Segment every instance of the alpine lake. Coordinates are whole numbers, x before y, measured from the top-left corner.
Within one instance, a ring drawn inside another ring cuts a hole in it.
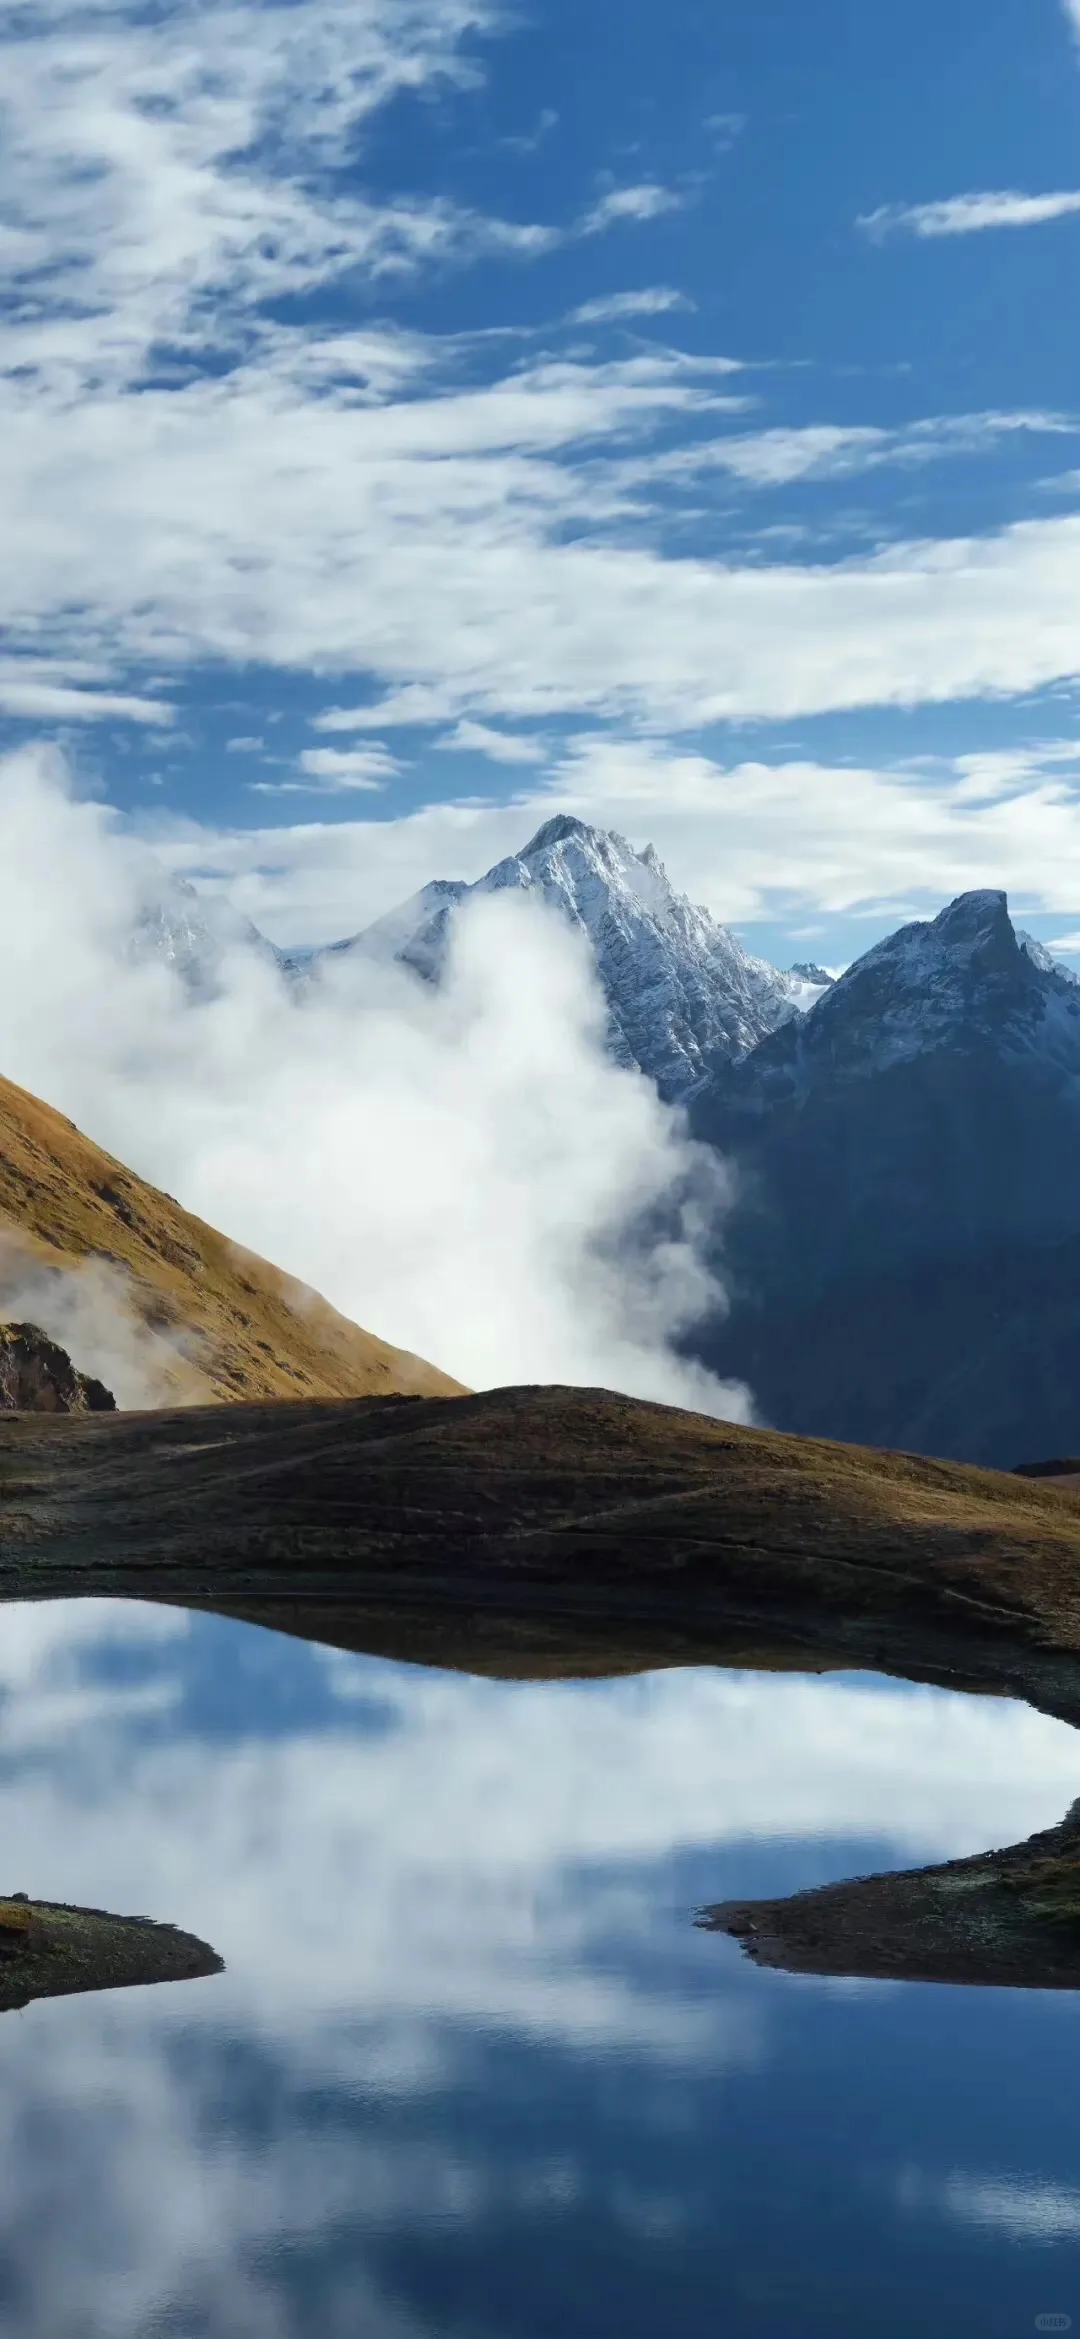
[[[707,1905],[975,1853],[1055,1824],[1080,1791],[1080,1738],[1023,1705],[867,1677],[676,1670],[604,1680],[508,1682],[347,1655],[205,1614],[89,1599],[7,1606],[0,1636],[0,1843],[4,1892],[169,1920],[214,1946],[225,1970],[209,1978],[39,2000],[0,2020],[0,2327],[14,2339],[698,2339],[1004,2339],[1080,2325],[1080,1993],[821,1978],[758,1969],[734,1940],[697,1922]]]

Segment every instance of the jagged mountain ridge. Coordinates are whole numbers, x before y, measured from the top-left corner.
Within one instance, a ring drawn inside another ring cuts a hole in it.
[[[1006,1465],[1047,1446],[1073,1452],[1080,1437],[1080,986],[1041,946],[1013,928],[1004,894],[978,891],[875,945],[799,1020],[768,1036],[740,1063],[717,1067],[690,1102],[693,1130],[736,1164],[740,1192],[722,1242],[732,1314],[703,1337],[700,1351],[714,1368],[749,1379],[765,1417],[780,1427]]]
[[[760,1045],[733,1080],[717,1071],[718,1090],[745,1098],[776,1099],[784,1090],[804,1097],[828,1084],[876,1075],[888,1067],[948,1047],[967,1053],[987,1044],[1015,1056],[1027,1054],[1067,1071],[1080,1072],[1080,983],[1033,938],[1013,928],[1004,892],[975,891],[958,897],[933,920],[911,923],[879,942],[842,973],[799,1022],[790,1021]]]
[[[601,830],[562,814],[545,824],[522,852],[506,857],[476,882],[437,879],[363,931],[330,945],[286,951],[271,943],[254,925],[182,879],[169,879],[141,914],[131,948],[137,958],[157,958],[172,968],[193,1000],[215,995],[229,954],[250,950],[301,992],[335,964],[357,956],[396,961],[433,984],[442,978],[456,914],[467,900],[509,891],[534,895],[558,912],[587,939],[608,1005],[608,1044],[617,1062],[643,1070],[669,1099],[684,1097],[716,1061],[737,1059],[793,1015],[806,1013],[833,979],[825,970],[807,964],[785,973],[747,952],[726,928],[675,890],[651,845],[639,854],[618,832]]]
[[[394,957],[431,982],[441,978],[455,916],[466,901],[507,891],[532,895],[554,908],[587,939],[607,998],[610,1048],[618,1062],[644,1070],[668,1097],[682,1097],[716,1060],[738,1058],[821,994],[809,971],[788,975],[746,952],[729,931],[675,890],[652,846],[639,853],[617,832],[599,830],[568,814],[546,822],[521,852],[505,858],[475,884],[438,880],[375,925],[315,959],[355,952]]]

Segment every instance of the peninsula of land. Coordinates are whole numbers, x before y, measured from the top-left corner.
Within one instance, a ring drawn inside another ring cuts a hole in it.
[[[124,1917],[97,1910],[39,1901],[18,1895],[0,1899],[0,2012],[20,2009],[38,1999],[212,1976],[224,1970],[221,1958],[202,1941],[172,1926],[143,1917]]]
[[[1038,1833],[1023,1844],[913,1871],[889,1872],[828,1885],[777,1900],[722,1903],[703,1911],[696,1921],[701,1928],[733,1935],[756,1964],[798,1974],[984,1986],[1050,1989],[1080,1989],[1080,1805],[1074,1805],[1058,1827]]]

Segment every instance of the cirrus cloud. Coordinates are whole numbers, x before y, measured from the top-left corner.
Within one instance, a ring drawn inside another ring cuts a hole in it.
[[[896,231],[907,231],[925,239],[962,236],[993,229],[1037,226],[1080,213],[1080,190],[1070,190],[1033,195],[1009,190],[974,192],[916,205],[887,205],[860,217],[858,225],[876,240]]]

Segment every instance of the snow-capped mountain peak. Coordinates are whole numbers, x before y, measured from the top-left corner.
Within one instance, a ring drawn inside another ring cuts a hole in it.
[[[226,955],[238,951],[251,951],[269,966],[281,969],[287,962],[263,934],[227,902],[200,894],[187,878],[155,870],[131,938],[131,955],[138,961],[158,960],[171,968],[191,998],[207,998],[216,993]]]
[[[969,1053],[988,1046],[1001,1056],[1036,1056],[1050,1069],[1080,1074],[1080,984],[1036,941],[1014,929],[1003,892],[979,889],[957,897],[933,920],[911,923],[874,945],[836,980],[799,1024],[770,1038],[756,1053],[744,1076],[748,1085],[760,1084],[763,1097],[789,1090],[804,1094],[820,1085],[862,1078],[943,1049]]]
[[[652,845],[639,852],[618,832],[601,830],[569,814],[559,814],[546,821],[523,850],[502,860],[473,886],[439,880],[342,948],[393,955],[430,981],[441,975],[454,916],[466,900],[507,891],[531,893],[564,916],[588,941],[608,1003],[610,1047],[618,1060],[648,1073],[668,1096],[681,1096],[700,1078],[712,1060],[740,1057],[818,992],[748,954],[726,929],[676,891]]]

